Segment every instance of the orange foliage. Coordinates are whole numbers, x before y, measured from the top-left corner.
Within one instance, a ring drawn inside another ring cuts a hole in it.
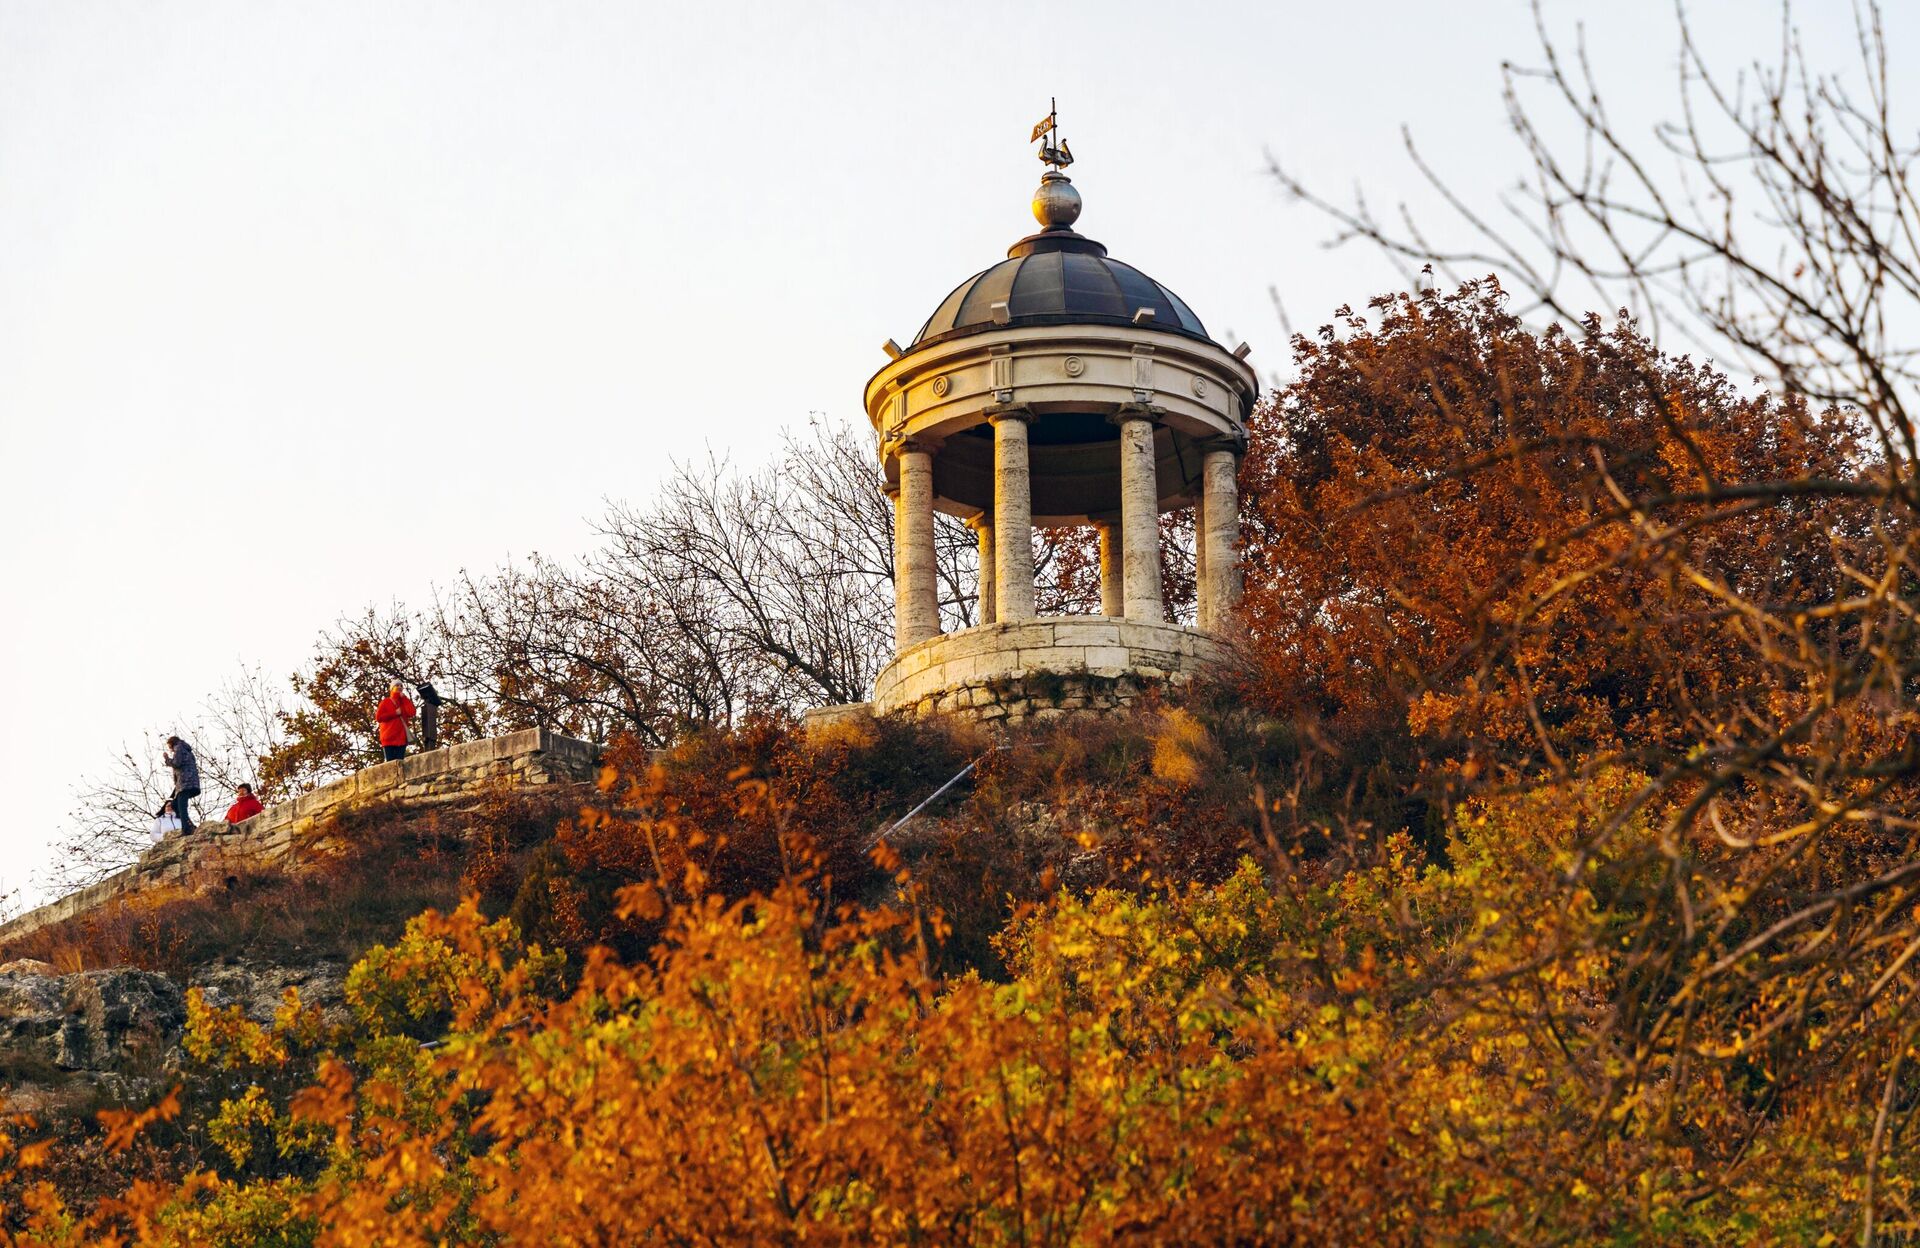
[[[181,1130],[205,1138],[196,1172],[74,1209],[32,1175],[52,1153],[0,1139],[0,1192],[21,1192],[3,1242],[306,1245],[705,1243],[1821,1243],[1920,1233],[1920,1159],[1896,1145],[1919,1102],[1920,823],[1913,818],[1911,529],[1885,489],[1876,512],[1845,423],[1794,402],[1742,396],[1711,370],[1656,354],[1629,325],[1527,333],[1489,282],[1447,296],[1397,297],[1297,345],[1302,376],[1263,409],[1244,477],[1253,691],[1286,722],[1205,695],[1120,720],[983,738],[964,728],[887,723],[810,738],[780,720],[691,735],[671,752],[621,747],[596,796],[546,844],[489,832],[469,852],[465,879],[479,897],[369,952],[347,981],[351,1021],[331,1027],[292,998],[269,1029],[193,998]],[[970,761],[973,786],[902,831],[896,818]],[[1418,808],[1408,782],[1435,756],[1456,788],[1448,805]]]
[[[353,1022],[328,1030],[292,996],[270,1029],[193,1000],[189,1053],[206,1068],[239,1075],[205,1129],[225,1159],[174,1184],[143,1184],[82,1211],[43,1188],[18,1210],[7,1243],[375,1245],[686,1243],[1164,1243],[1811,1242],[1845,1224],[1861,1175],[1846,1153],[1859,1093],[1823,1082],[1820,1045],[1805,1048],[1798,1079],[1700,1057],[1707,1075],[1618,1102],[1602,1092],[1617,1053],[1587,1022],[1618,983],[1626,869],[1562,899],[1539,884],[1630,779],[1478,806],[1455,827],[1451,869],[1419,871],[1400,837],[1379,866],[1342,873],[1262,872],[1249,861],[1217,886],[1059,897],[1023,915],[999,937],[1010,972],[1005,982],[933,974],[928,952],[944,926],[889,854],[897,904],[824,907],[815,858],[800,838],[783,838],[791,872],[769,891],[733,901],[699,891],[697,866],[674,883],[675,904],[654,884],[622,890],[623,914],[664,919],[664,941],[645,964],[595,951],[570,990],[558,987],[555,960],[472,907],[417,919],[394,947],[375,949],[348,979]],[[1880,1189],[1904,1200],[1920,1178],[1910,1158],[1887,1158]],[[40,1157],[0,1140],[0,1169],[29,1173]],[[742,813],[769,801],[762,785],[742,787]]]
[[[1847,543],[1865,528],[1863,509],[1816,495],[1740,498],[1741,488],[1848,476],[1857,456],[1845,422],[1792,401],[1742,393],[1711,368],[1658,354],[1630,323],[1533,333],[1504,309],[1505,296],[1489,278],[1446,297],[1382,297],[1371,304],[1377,323],[1355,315],[1295,343],[1301,376],[1260,408],[1242,477],[1246,521],[1247,611],[1261,662],[1259,685],[1269,702],[1349,724],[1404,723],[1420,736],[1463,743],[1533,767],[1606,749],[1684,749],[1703,729],[1703,698],[1768,680],[1768,669],[1718,600],[1674,571],[1675,556],[1756,603],[1822,599],[1844,582],[1831,542]],[[1632,520],[1647,514],[1679,535],[1653,560]]]

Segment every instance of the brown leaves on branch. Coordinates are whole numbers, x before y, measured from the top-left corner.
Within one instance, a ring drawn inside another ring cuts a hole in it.
[[[1887,1173],[1920,1099],[1913,1063],[1920,760],[1914,739],[1917,461],[1912,417],[1920,209],[1910,177],[1918,149],[1901,106],[1879,6],[1855,8],[1857,62],[1836,72],[1810,62],[1789,20],[1776,60],[1729,69],[1679,11],[1678,93],[1670,120],[1641,135],[1620,127],[1603,74],[1581,41],[1562,39],[1537,4],[1538,67],[1509,70],[1506,98],[1531,176],[1500,218],[1464,197],[1414,152],[1465,232],[1407,218],[1404,229],[1318,196],[1296,173],[1275,169],[1284,184],[1338,221],[1341,239],[1366,239],[1402,260],[1473,275],[1493,270],[1576,341],[1594,342],[1582,306],[1630,306],[1655,333],[1753,368],[1779,395],[1715,431],[1716,404],[1672,381],[1673,363],[1644,356],[1645,394],[1673,395],[1671,417],[1640,429],[1638,447],[1594,448],[1591,470],[1557,466],[1521,562],[1501,523],[1484,531],[1506,562],[1472,585],[1500,584],[1485,624],[1459,601],[1358,603],[1395,630],[1382,681],[1410,701],[1415,728],[1459,737],[1441,756],[1495,764],[1504,780],[1633,760],[1643,779],[1580,839],[1550,887],[1564,892],[1610,861],[1643,882],[1626,908],[1631,975],[1595,1027],[1619,1052],[1602,1099],[1679,1135],[1739,1129],[1727,1118],[1691,1123],[1675,1106],[1686,1084],[1717,1082],[1768,1115],[1795,1084],[1853,1124],[1840,1148],[1860,1175],[1849,1237],[1865,1244],[1914,1232],[1909,1196]],[[1500,520],[1478,483],[1509,490],[1553,456],[1515,446],[1492,463],[1431,454],[1431,439],[1413,441],[1410,458],[1443,481],[1391,481],[1376,496],[1389,528],[1422,506],[1411,489]],[[1335,657],[1306,687],[1361,683],[1366,672]],[[1319,658],[1311,623],[1278,629],[1304,662]],[[1410,414],[1427,412],[1432,384],[1407,391]],[[1391,597],[1392,580],[1371,569],[1358,579]],[[1657,468],[1636,474],[1620,466],[1622,449]],[[1623,835],[1636,819],[1650,821],[1646,839]]]
[[[1534,334],[1507,312],[1498,285],[1482,281],[1446,297],[1376,299],[1377,325],[1358,317],[1295,344],[1301,376],[1262,408],[1244,472],[1248,606],[1269,698],[1339,722],[1401,719],[1464,759],[1478,752],[1522,771],[1605,754],[1681,751],[1714,721],[1710,693],[1766,681],[1770,660],[1728,625],[1736,609],[1698,580],[1775,611],[1830,602],[1844,580],[1839,556],[1863,543],[1874,513],[1851,479],[1857,455],[1846,422],[1800,403],[1742,394],[1710,368],[1662,356],[1626,322]]]
[[[48,1190],[6,1215],[19,1243],[259,1244],[726,1243],[1590,1242],[1612,1236],[1651,1243],[1812,1242],[1841,1224],[1863,1181],[1844,1144],[1857,1125],[1850,1105],[1817,1079],[1755,1057],[1617,1097],[1606,1094],[1623,1056],[1606,1011],[1637,971],[1620,877],[1600,871],[1569,900],[1539,887],[1539,866],[1569,852],[1620,795],[1621,779],[1477,803],[1450,830],[1450,866],[1419,869],[1402,835],[1373,868],[1331,873],[1249,862],[1217,885],[1063,894],[1018,915],[999,937],[1007,978],[934,975],[927,952],[943,923],[890,850],[875,856],[898,890],[892,904],[832,904],[816,847],[785,823],[795,812],[779,786],[740,776],[736,815],[775,823],[783,869],[771,887],[734,900],[707,891],[700,829],[664,808],[657,777],[636,781],[656,805],[624,829],[671,873],[622,891],[623,918],[658,925],[662,943],[641,962],[593,952],[575,982],[561,986],[555,959],[471,907],[414,921],[401,941],[373,950],[347,979],[352,1020],[331,1028],[291,996],[271,1028],[192,1000],[188,1075],[218,1074],[216,1104],[198,1109],[216,1158],[176,1184],[142,1184],[91,1209],[69,1210]],[[1902,1200],[1919,1176],[1903,1157],[1881,1179]],[[28,1162],[0,1140],[0,1172]],[[1626,831],[1623,848],[1651,835],[1643,821]]]
[[[1627,321],[1532,333],[1505,311],[1498,287],[1485,281],[1448,296],[1393,297],[1297,346],[1301,377],[1268,406],[1248,469],[1248,617],[1265,698],[1323,720],[1334,735],[1403,730],[1400,747],[1453,800],[1489,785],[1568,796],[1567,779],[1612,793],[1563,843],[1520,858],[1535,893],[1563,911],[1527,919],[1535,960],[1478,983],[1497,996],[1511,992],[1513,974],[1552,976],[1601,956],[1616,967],[1608,991],[1555,1019],[1556,1043],[1590,1051],[1595,1119],[1649,1114],[1655,1137],[1712,1151],[1739,1117],[1730,1104],[1689,1125],[1685,1105],[1708,1088],[1770,1111],[1791,1086],[1837,1114],[1879,1104],[1854,1146],[1879,1158],[1920,1100],[1906,1019],[1920,985],[1910,967],[1920,936],[1920,768],[1913,697],[1920,684],[1913,498],[1847,415],[1735,389],[1708,368],[1660,354]],[[1598,900],[1618,920],[1605,949],[1563,919]]]

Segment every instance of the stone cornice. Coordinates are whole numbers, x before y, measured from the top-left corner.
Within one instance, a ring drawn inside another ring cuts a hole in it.
[[[1040,410],[1097,411],[1136,401],[1150,401],[1185,419],[1199,436],[1209,427],[1223,433],[1243,424],[1259,391],[1257,375],[1247,364],[1213,343],[1135,327],[1067,325],[1015,327],[922,348],[886,365],[868,382],[864,399],[870,419],[882,431],[969,415],[977,421],[988,407],[1016,402]]]

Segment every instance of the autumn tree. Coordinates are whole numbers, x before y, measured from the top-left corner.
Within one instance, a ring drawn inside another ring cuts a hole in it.
[[[1248,610],[1270,699],[1348,725],[1401,721],[1454,749],[1480,749],[1523,772],[1602,754],[1684,752],[1718,711],[1710,692],[1766,682],[1768,663],[1725,625],[1724,605],[1668,562],[1643,560],[1636,514],[1655,511],[1676,533],[1668,555],[1748,599],[1769,603],[1828,600],[1844,586],[1844,559],[1865,541],[1871,513],[1852,497],[1803,497],[1792,484],[1849,478],[1857,461],[1850,424],[1837,414],[1739,389],[1709,367],[1660,354],[1629,320],[1535,333],[1507,310],[1505,293],[1491,281],[1469,283],[1450,296],[1380,297],[1363,317],[1344,310],[1315,337],[1295,339],[1298,378],[1261,407],[1244,473]],[[1716,499],[1747,499],[1729,515]]]
[[[1603,861],[1648,874],[1627,943],[1635,963],[1602,1026],[1621,1040],[1619,1076],[1606,1085],[1606,1103],[1645,1102],[1676,1139],[1688,1129],[1680,1103],[1697,1080],[1762,1079],[1749,1093],[1769,1113],[1782,1086],[1817,1065],[1833,1111],[1852,1127],[1836,1144],[1854,1167],[1853,1238],[1868,1244],[1911,1231],[1913,1212],[1892,1171],[1920,1095],[1910,1023],[1920,860],[1920,753],[1915,742],[1916,453],[1912,338],[1918,304],[1912,125],[1900,110],[1879,8],[1855,8],[1857,64],[1837,73],[1811,63],[1788,20],[1777,60],[1729,71],[1680,11],[1677,95],[1668,121],[1644,135],[1621,128],[1603,72],[1578,41],[1559,38],[1537,5],[1538,63],[1507,70],[1506,99],[1530,175],[1499,216],[1481,212],[1431,163],[1419,162],[1466,229],[1404,215],[1397,224],[1318,195],[1295,170],[1277,170],[1285,184],[1338,219],[1342,238],[1368,240],[1407,262],[1470,276],[1496,270],[1530,317],[1560,320],[1564,336],[1590,336],[1587,307],[1628,307],[1672,349],[1695,347],[1759,375],[1775,412],[1806,412],[1853,434],[1843,454],[1770,464],[1759,477],[1726,470],[1715,439],[1694,434],[1678,409],[1658,454],[1693,461],[1691,476],[1596,477],[1612,500],[1617,550],[1526,604],[1536,622],[1618,569],[1651,588],[1629,614],[1666,671],[1686,678],[1686,719],[1672,732],[1622,741],[1648,751],[1646,778],[1580,838],[1553,888],[1563,894]],[[1493,697],[1465,681],[1414,711],[1418,723],[1482,702],[1511,721],[1515,694],[1539,708],[1525,631],[1506,626],[1474,648],[1515,673]],[[1546,758],[1553,724],[1535,727],[1537,758],[1553,770],[1594,768],[1596,759]],[[1647,815],[1657,832],[1622,856],[1622,828]],[[1785,542],[1794,523],[1821,542]],[[1394,515],[1393,486],[1376,497]],[[1764,440],[1778,420],[1746,431]]]
[[[273,798],[289,796],[380,760],[379,743],[371,727],[372,713],[395,680],[412,686],[445,666],[446,646],[432,619],[396,603],[383,610],[368,607],[360,616],[342,618],[317,638],[311,665],[290,678],[297,703],[282,714],[283,738],[277,747],[260,755],[261,780]],[[487,707],[460,698],[443,710],[443,734],[449,742],[484,733],[490,717]]]

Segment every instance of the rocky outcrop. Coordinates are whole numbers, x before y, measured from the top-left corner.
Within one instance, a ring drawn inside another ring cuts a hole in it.
[[[30,1068],[36,1063],[53,1066],[66,1013],[65,979],[35,974],[0,974],[0,1062],[10,1067]]]
[[[48,1111],[110,1099],[137,1099],[164,1088],[180,1067],[186,1016],[185,991],[172,979],[157,972],[121,967],[62,975],[25,970],[0,971],[0,1112]],[[319,1007],[330,1022],[344,1021],[346,964],[328,961],[302,966],[282,966],[229,959],[196,969],[187,979],[216,1008],[238,1006],[249,1020],[268,1025],[283,1004],[287,988],[297,988],[303,1003]]]
[[[319,1008],[329,1022],[343,1021],[346,1010],[344,987],[348,966],[341,962],[324,962],[300,966],[283,966],[255,963],[242,959],[231,959],[195,969],[189,978],[190,985],[200,989],[208,1004],[218,1009],[239,1006],[247,1019],[262,1025],[270,1023],[282,1005],[288,988],[296,989],[303,1004]]]
[[[44,1067],[63,1072],[126,1072],[163,1065],[178,1042],[185,1020],[184,992],[176,983],[159,973],[126,967],[56,976],[27,973],[0,974],[0,1064],[17,1071]]]

